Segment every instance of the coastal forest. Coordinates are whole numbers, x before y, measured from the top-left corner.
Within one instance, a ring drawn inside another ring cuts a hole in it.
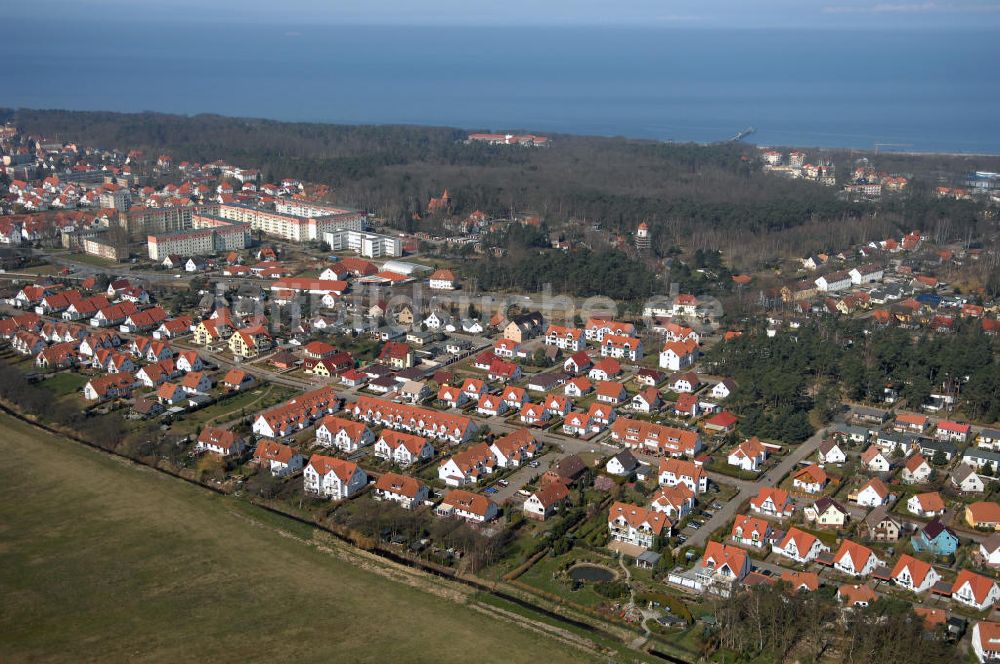
[[[463,217],[478,209],[497,219],[528,213],[572,230],[597,227],[627,239],[641,221],[651,226],[653,256],[669,256],[674,249],[723,251],[733,269],[753,269],[774,260],[891,236],[916,228],[935,235],[936,241],[982,236],[987,223],[972,202],[938,199],[933,187],[947,177],[977,168],[1000,169],[1000,157],[869,155],[833,150],[808,150],[810,160],[832,162],[844,174],[860,159],[871,157],[877,167],[911,175],[914,185],[905,196],[873,202],[852,202],[838,195],[837,188],[763,173],[752,145],[731,142],[710,145],[678,144],[620,138],[553,135],[548,149],[465,143],[466,131],[452,128],[294,123],[214,116],[0,109],[0,122],[12,120],[30,134],[107,147],[127,146],[195,162],[222,160],[243,166],[260,168],[265,182],[287,177],[331,185],[338,203],[372,212],[400,230],[439,232],[443,214],[426,210],[429,199],[447,189],[453,204],[446,214]],[[496,273],[496,280],[510,279],[518,266]],[[638,274],[634,286],[642,291],[645,275]]]

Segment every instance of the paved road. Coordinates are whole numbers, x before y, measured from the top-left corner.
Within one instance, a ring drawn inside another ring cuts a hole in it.
[[[780,463],[755,481],[749,482],[726,478],[725,482],[739,486],[739,493],[729,501],[687,539],[685,546],[699,547],[703,545],[714,531],[722,527],[735,516],[739,505],[757,494],[761,487],[776,486],[798,463],[814,454],[825,436],[826,429],[820,429],[811,437],[793,449],[782,459]]]

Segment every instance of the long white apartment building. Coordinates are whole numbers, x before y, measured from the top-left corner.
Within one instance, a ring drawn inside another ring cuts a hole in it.
[[[222,204],[219,208],[219,216],[225,219],[249,224],[253,230],[259,230],[269,235],[296,242],[321,240],[324,233],[343,229],[361,231],[365,228],[366,215],[364,213],[344,210],[339,213],[320,216],[303,216],[275,211],[265,210],[242,205]]]
[[[325,232],[322,237],[324,242],[330,246],[331,251],[353,251],[367,258],[392,257],[402,256],[402,241],[398,238],[390,236],[346,229],[337,229],[337,230]]]
[[[207,255],[243,249],[251,244],[251,226],[243,222],[235,222],[215,216],[194,214],[191,219],[191,227],[166,233],[148,235],[147,242],[149,258],[155,261],[161,261],[170,254],[185,256]]]

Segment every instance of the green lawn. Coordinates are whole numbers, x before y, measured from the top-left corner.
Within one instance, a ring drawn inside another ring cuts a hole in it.
[[[73,373],[60,373],[49,377],[41,384],[56,396],[61,397],[79,391],[88,382],[89,377],[81,374]]]
[[[465,589],[421,575],[393,572],[403,583],[385,576],[383,563],[364,562],[356,551],[335,544],[324,550],[302,539],[310,530],[289,525],[236,499],[221,497],[45,434],[8,418],[0,418],[0,450],[5,466],[0,491],[0,648],[5,662],[148,661],[499,662],[587,662],[584,653],[513,623],[493,619],[472,609]]]
[[[200,431],[205,424],[221,424],[241,417],[241,413],[253,415],[286,400],[296,393],[294,389],[275,384],[266,384],[184,415],[175,421],[174,430],[180,433],[192,433]]]

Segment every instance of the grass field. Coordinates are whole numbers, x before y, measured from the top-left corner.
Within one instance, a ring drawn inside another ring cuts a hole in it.
[[[4,661],[120,661],[129,660],[405,662],[588,662],[585,653],[510,622],[500,621],[460,603],[466,596],[454,587],[397,571],[388,579],[382,566],[336,544],[324,549],[301,539],[311,532],[303,526],[284,527],[285,522],[233,498],[222,497],[47,435],[11,419],[0,416],[0,452],[5,467],[0,492],[0,647]]]
[[[55,396],[59,397],[74,393],[84,387],[90,378],[82,374],[63,372],[50,377],[46,378],[42,385],[51,391]]]

